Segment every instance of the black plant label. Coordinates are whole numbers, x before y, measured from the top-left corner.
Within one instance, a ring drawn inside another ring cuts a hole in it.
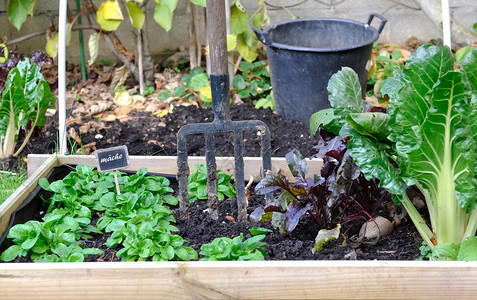
[[[97,167],[99,172],[111,171],[125,168],[129,166],[129,159],[127,147],[124,144],[123,146],[113,147],[105,149],[96,150],[95,153]]]

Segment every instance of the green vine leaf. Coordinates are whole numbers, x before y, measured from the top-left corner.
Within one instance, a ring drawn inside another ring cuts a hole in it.
[[[145,16],[141,9],[135,3],[131,2],[127,2],[126,4],[131,23],[133,26],[139,30],[141,30],[144,24],[145,20]]]
[[[190,0],[191,2],[191,3],[204,7],[206,7],[206,0]]]
[[[161,0],[158,4],[155,9],[154,16],[155,21],[163,28],[167,31],[169,31],[170,30],[172,26],[173,14],[177,6],[178,0]]]
[[[25,21],[28,15],[33,15],[33,11],[35,4],[36,0],[11,0],[9,6],[8,4],[7,13],[8,17],[12,24],[19,30]]]

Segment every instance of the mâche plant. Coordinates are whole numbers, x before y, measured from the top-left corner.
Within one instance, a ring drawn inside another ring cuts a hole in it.
[[[43,216],[43,222],[37,221],[29,221],[24,224],[19,224],[12,227],[7,238],[11,238],[15,244],[3,252],[1,259],[5,261],[11,261],[17,257],[23,257],[28,256],[35,262],[75,262],[84,261],[85,256],[92,254],[100,254],[104,252],[100,249],[94,248],[83,249],[79,241],[80,235],[79,228],[89,224],[91,220],[87,218],[74,218],[68,215],[68,211],[57,211]]]
[[[201,250],[199,254],[205,256],[200,259],[202,261],[241,261],[264,260],[267,255],[265,249],[268,245],[261,241],[265,238],[265,234],[256,235],[244,240],[244,236],[242,232],[240,235],[233,238],[224,237],[216,238],[210,243],[201,246]]]
[[[117,195],[115,189],[114,176],[112,172],[99,173],[94,167],[78,165],[75,172],[70,173],[63,179],[50,183],[44,178],[39,180],[39,185],[54,194],[45,203],[48,208],[43,222],[32,221],[12,227],[8,236],[16,244],[7,249],[2,256],[2,260],[12,260],[19,256],[27,255],[35,261],[83,261],[85,255],[103,253],[96,249],[82,248],[78,240],[91,238],[92,234],[112,233],[105,245],[110,248],[121,247],[115,254],[124,261],[163,260],[184,260],[197,259],[197,252],[190,247],[184,246],[185,241],[178,235],[172,233],[179,231],[173,224],[175,220],[169,207],[177,204],[177,198],[170,194],[173,190],[169,186],[170,182],[166,178],[147,175],[147,169],[141,169],[131,176],[117,171],[121,194]],[[92,223],[93,212],[101,216],[96,222]],[[67,256],[63,259],[60,255]]]
[[[389,108],[387,113],[371,113],[365,111],[361,97],[361,92],[356,73],[347,67],[330,78],[328,89],[330,93],[329,100],[333,107],[335,120],[342,125],[340,136],[349,137],[348,147],[350,154],[368,179],[375,177],[380,180],[380,185],[392,193],[395,202],[402,203],[422,237],[432,251],[432,259],[477,260],[477,244],[476,232],[477,224],[477,129],[477,48],[470,51],[462,61],[460,71],[454,71],[455,63],[452,53],[447,47],[424,45],[409,57],[404,70],[394,72],[393,77],[389,78],[381,91],[389,96]],[[415,185],[424,196],[430,216],[430,228],[406,195],[406,187]]]
[[[196,164],[195,166],[196,170],[191,173],[188,178],[188,184],[189,202],[193,202],[197,200],[197,199],[204,200],[208,199],[207,184],[207,169],[205,165],[201,164]],[[228,174],[224,174],[221,170],[217,170],[217,174],[218,178],[217,183],[217,196],[219,201],[225,200],[225,196],[226,197],[230,198],[235,196],[235,189],[233,185],[230,180],[231,180],[232,175]]]

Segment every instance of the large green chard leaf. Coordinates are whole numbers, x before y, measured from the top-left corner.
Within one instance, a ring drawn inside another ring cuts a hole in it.
[[[393,165],[389,159],[391,150],[389,145],[379,143],[377,140],[371,137],[361,135],[348,125],[345,125],[340,132],[340,135],[345,136],[349,136],[348,147],[350,154],[363,173],[366,179],[370,180],[374,177],[380,180],[379,186],[387,189],[395,198],[396,202],[400,201],[400,195],[404,195],[405,193],[403,186],[404,179],[401,177],[400,170]]]
[[[466,82],[472,93],[471,104],[471,111],[469,117],[471,124],[471,128],[474,142],[477,146],[477,120],[477,102],[477,49],[473,49],[464,59],[461,65],[462,71],[467,82]],[[474,186],[477,186],[477,159],[474,165]]]
[[[342,70],[333,75],[330,79],[328,85],[329,99],[330,103],[334,110],[334,115],[339,116],[338,121],[342,127],[345,123],[345,118],[351,113],[365,113],[364,103],[361,96],[361,88],[358,77],[354,71],[354,70],[348,67],[343,67]]]
[[[473,49],[472,51],[467,54],[462,63],[461,66],[462,71],[473,93],[473,94],[477,94],[477,49]]]
[[[443,73],[453,70],[454,64],[454,60],[452,54],[448,48],[444,47],[437,47],[430,45],[425,45],[420,48],[407,59],[407,68],[402,73],[398,71],[390,78],[386,82],[381,91],[384,94],[388,94],[390,98],[389,102],[390,106],[388,111],[390,115],[390,119],[388,123],[391,129],[389,139],[396,142],[396,150],[400,155],[405,157],[409,152],[418,148],[420,143],[420,138],[419,131],[426,118],[427,113],[430,107],[430,100],[427,95]]]
[[[436,234],[438,243],[460,243],[464,233],[466,219],[465,210],[472,210],[475,205],[475,179],[474,174],[476,155],[476,147],[471,125],[475,121],[468,117],[474,112],[471,102],[471,98],[462,73],[453,72],[453,56],[447,47],[424,46],[411,56],[408,68],[388,81],[383,89],[390,97],[390,117],[389,124],[391,131],[390,139],[396,142],[395,149],[400,156],[397,161],[404,175],[415,178],[426,198],[430,214],[433,230]],[[469,71],[468,77],[474,75]]]

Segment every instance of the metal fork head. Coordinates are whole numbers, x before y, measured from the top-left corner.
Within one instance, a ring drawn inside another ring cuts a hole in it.
[[[215,134],[221,132],[230,132],[234,134],[235,181],[237,203],[238,207],[238,221],[245,221],[247,218],[247,206],[245,193],[244,176],[243,149],[243,132],[247,130],[256,130],[261,133],[261,152],[263,163],[263,170],[264,174],[271,169],[270,136],[270,132],[268,126],[263,122],[258,120],[242,121],[232,121],[229,116],[229,107],[228,103],[229,97],[229,79],[228,75],[211,75],[212,100],[213,104],[214,118],[213,122],[209,123],[204,123],[188,124],[182,127],[177,134],[178,160],[178,175],[180,203],[180,214],[182,219],[187,218],[188,214],[188,200],[187,179],[190,172],[187,160],[187,148],[186,141],[187,135],[201,133],[205,135],[208,198],[209,213],[213,219],[218,219],[217,178],[215,152]]]

